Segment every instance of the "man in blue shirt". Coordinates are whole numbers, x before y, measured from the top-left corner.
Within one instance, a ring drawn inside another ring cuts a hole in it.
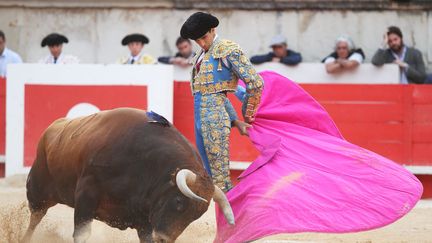
[[[16,53],[7,48],[6,47],[6,40],[4,32],[0,30],[0,77],[6,77],[6,69],[8,64],[15,63],[22,63],[22,60],[20,56]]]
[[[176,46],[178,50],[178,51],[175,56],[164,56],[157,58],[160,63],[169,64],[180,65],[178,66],[186,67],[192,65],[191,61],[194,56],[194,54],[191,41],[189,39],[185,39],[181,37],[179,37],[176,42]]]
[[[288,65],[296,65],[302,61],[301,54],[291,50],[287,48],[287,41],[285,37],[281,35],[277,35],[272,38],[270,45],[273,51],[268,53],[268,54],[252,56],[250,60],[252,64],[259,64],[267,62],[275,62],[282,63]]]

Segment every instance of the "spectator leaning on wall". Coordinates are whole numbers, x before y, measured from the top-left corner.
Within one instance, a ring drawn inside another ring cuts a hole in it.
[[[425,82],[427,84],[432,84],[432,73],[431,73],[429,74],[428,74],[426,79]]]
[[[352,70],[358,67],[364,61],[365,57],[364,53],[363,53],[362,49],[356,49],[354,44],[350,37],[344,36],[340,36],[342,37],[337,38],[335,43],[334,52],[325,58],[324,58],[322,62],[325,63],[326,71],[329,73],[338,73],[347,70]]]
[[[16,53],[6,47],[6,38],[4,32],[0,30],[0,77],[6,77],[6,69],[8,64],[17,63],[22,63],[22,60],[20,56]]]
[[[179,37],[176,42],[176,46],[178,50],[178,51],[174,57],[169,56],[159,57],[158,60],[159,62],[167,64],[172,64],[186,67],[187,66],[192,65],[191,60],[194,56],[194,53],[192,49],[192,44],[190,40]]]
[[[300,53],[287,49],[287,41],[285,37],[281,35],[277,35],[272,38],[270,45],[273,51],[268,53],[268,54],[252,56],[249,60],[254,64],[259,64],[267,62],[277,62],[282,63],[288,65],[295,65],[301,62],[302,58]]]
[[[425,66],[422,55],[420,51],[412,47],[408,47],[404,44],[403,40],[403,36],[401,31],[398,27],[390,26],[385,34],[383,39],[382,48],[378,49],[372,59],[372,63],[377,66],[380,66],[387,63],[393,63],[397,64],[400,68],[400,81],[402,84],[413,83],[424,83],[426,78]]]
[[[118,61],[121,64],[154,64],[155,60],[152,56],[142,53],[142,51],[144,47],[144,45],[149,43],[149,38],[142,34],[136,33],[132,34],[130,34],[124,37],[121,42],[122,45],[125,46],[127,45],[130,52],[130,54],[129,55],[122,58]]]
[[[51,33],[44,38],[41,43],[42,48],[43,47],[48,46],[48,48],[50,52],[50,54],[44,58],[43,58],[38,61],[39,63],[50,64],[74,64],[79,63],[79,59],[76,57],[71,55],[67,55],[63,54],[63,43],[68,43],[69,41],[67,37],[61,34],[55,33]]]

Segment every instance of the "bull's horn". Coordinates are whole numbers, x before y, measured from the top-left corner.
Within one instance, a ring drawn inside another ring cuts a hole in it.
[[[176,182],[177,186],[182,193],[187,197],[196,200],[201,201],[207,202],[205,203],[209,202],[205,199],[196,195],[188,186],[189,183],[191,185],[195,183],[196,178],[196,174],[191,171],[187,169],[182,169],[177,173],[176,178]]]
[[[214,192],[213,199],[219,206],[221,208],[226,219],[230,225],[234,225],[235,224],[234,215],[231,207],[228,200],[225,195],[224,193],[219,187],[215,186],[214,185],[215,189]]]

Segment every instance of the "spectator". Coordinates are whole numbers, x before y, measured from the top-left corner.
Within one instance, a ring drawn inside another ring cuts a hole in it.
[[[356,49],[354,43],[349,37],[342,36],[337,38],[335,44],[334,51],[321,62],[325,63],[326,71],[329,73],[337,73],[341,72],[345,70],[352,70],[356,68],[364,61],[365,55],[361,49]]]
[[[66,36],[56,33],[51,33],[44,38],[41,43],[42,48],[43,47],[48,46],[48,48],[50,52],[50,54],[44,58],[43,58],[38,61],[39,63],[50,64],[74,64],[79,63],[79,59],[77,57],[70,55],[64,55],[62,51],[63,45],[63,43],[68,43],[68,40]]]
[[[124,46],[128,46],[130,53],[128,56],[124,57],[119,60],[119,63],[124,64],[154,64],[155,60],[152,56],[144,54],[142,52],[144,45],[149,43],[149,39],[144,35],[137,33],[133,34],[131,34],[124,37],[122,40],[121,44]]]
[[[420,51],[412,47],[408,47],[404,44],[403,40],[403,36],[401,31],[398,27],[392,26],[388,28],[388,30],[383,39],[382,48],[378,49],[372,59],[372,63],[377,66],[380,66],[387,63],[394,63],[398,65],[400,69],[400,81],[402,84],[413,83],[424,83],[426,77],[425,66],[422,55]]]
[[[425,79],[425,84],[432,84],[432,73],[430,73],[429,75],[428,73],[426,80]]]
[[[4,32],[0,30],[0,77],[6,77],[6,68],[8,64],[15,63],[22,63],[22,60],[20,56],[16,53],[6,47],[6,38]]]
[[[181,37],[179,37],[176,42],[176,46],[178,50],[178,51],[174,57],[164,56],[166,57],[159,57],[158,60],[159,62],[167,64],[171,64],[183,66],[187,66],[192,65],[191,60],[193,58],[194,54],[192,50],[192,45],[189,39],[185,39]]]
[[[277,62],[282,63],[288,65],[295,65],[301,62],[302,58],[300,53],[287,49],[287,42],[285,37],[281,35],[277,35],[272,38],[270,45],[273,51],[268,53],[268,54],[252,56],[250,60],[254,64],[260,64],[266,62]]]

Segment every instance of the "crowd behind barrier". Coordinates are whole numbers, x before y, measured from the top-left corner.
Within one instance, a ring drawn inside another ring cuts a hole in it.
[[[372,57],[371,63],[379,68],[385,64],[396,64],[399,68],[399,82],[404,84],[411,83],[432,83],[432,74],[427,75],[425,65],[421,51],[404,43],[402,30],[395,26],[389,26],[383,36],[383,41]],[[141,64],[155,64],[158,62],[164,64],[173,64],[182,67],[190,66],[194,61],[195,52],[193,50],[191,40],[179,37],[175,44],[178,51],[174,56],[162,56],[157,59],[145,53],[144,48],[150,41],[148,37],[141,33],[134,33],[126,35],[121,41],[121,44],[129,49],[129,55],[124,56],[117,60],[117,63],[122,64],[134,65]],[[345,72],[356,72],[359,68],[363,69],[364,63],[366,56],[362,49],[354,44],[354,42],[348,35],[342,35],[337,38],[333,49],[329,55],[320,60],[324,65],[329,80],[343,80]],[[301,54],[288,48],[287,38],[279,33],[270,40],[269,45],[270,51],[266,54],[251,56],[250,61],[254,64],[261,64],[278,63],[290,67],[296,66],[302,62],[302,58]],[[49,53],[47,56],[40,59],[38,63],[51,64],[75,64],[80,62],[78,57],[71,55],[63,54],[63,44],[68,44],[69,40],[66,36],[58,33],[51,33],[42,39],[41,47],[48,47]],[[0,76],[7,76],[7,65],[14,63],[22,63],[20,56],[6,46],[6,34],[0,30]],[[361,79],[365,80],[375,77],[375,73],[372,68],[370,73],[362,72],[365,76]],[[320,74],[306,80],[313,80],[327,76]],[[376,78],[384,82],[389,82],[385,79]],[[283,72],[284,68],[279,70]]]

